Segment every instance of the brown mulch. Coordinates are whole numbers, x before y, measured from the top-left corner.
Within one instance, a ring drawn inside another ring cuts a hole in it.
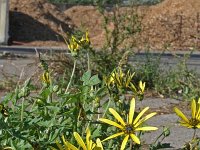
[[[10,44],[15,45],[38,46],[48,46],[52,47],[57,46],[65,46],[61,34],[62,36],[61,26],[65,32],[72,32],[75,28],[88,29],[90,34],[92,45],[98,48],[103,46],[105,39],[105,33],[102,27],[102,17],[95,6],[72,6],[63,11],[60,7],[49,3],[45,0],[10,0]],[[137,37],[136,46],[141,49],[148,47],[151,49],[161,50],[165,48],[173,50],[187,50],[194,47],[200,49],[200,0],[181,0],[177,1],[173,0],[166,0],[161,3],[153,6],[143,7],[136,8],[142,17],[142,31]],[[111,31],[113,28],[113,23],[109,24]],[[112,16],[112,12],[107,12],[108,14]],[[130,8],[122,8],[127,10]]]

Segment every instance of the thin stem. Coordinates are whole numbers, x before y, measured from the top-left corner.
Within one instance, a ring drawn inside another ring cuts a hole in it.
[[[160,137],[165,133],[163,131],[156,139],[153,143],[156,144],[156,143]]]
[[[108,109],[110,105],[111,100],[110,97],[106,108],[104,113],[102,117],[103,118],[107,112]]]
[[[94,115],[93,111],[94,113],[95,102],[93,101],[92,109],[92,113],[89,118],[89,123],[88,121],[87,129],[89,127],[92,119]]]
[[[130,146],[130,150],[134,149],[133,148],[133,142],[131,138]]]
[[[87,59],[88,67],[88,71],[90,71],[90,59],[89,52],[87,52]]]
[[[103,119],[110,105],[111,99],[109,98],[107,106],[102,117]],[[100,126],[100,125],[99,123],[97,126],[97,130]]]
[[[75,58],[74,63],[74,64],[72,72],[70,79],[70,80],[65,91],[66,94],[71,84],[75,71],[77,60]]]
[[[100,115],[100,108],[98,108],[97,111],[98,113],[97,118],[99,121]]]
[[[191,139],[195,139],[196,133],[196,129],[194,129],[193,138]]]
[[[22,100],[21,113],[21,122],[23,122],[24,110],[24,104],[25,98],[23,96]]]
[[[47,103],[52,103],[52,98],[53,100],[52,95],[53,97],[52,93],[52,89],[53,87],[52,82],[50,77],[50,85],[49,86],[50,90],[50,94],[49,94],[47,99]]]

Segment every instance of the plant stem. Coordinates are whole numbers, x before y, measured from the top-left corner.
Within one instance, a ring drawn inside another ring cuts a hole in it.
[[[94,115],[94,112],[95,102],[93,101],[92,109],[92,113],[89,118],[89,120],[86,130],[90,125],[91,121]]]
[[[103,115],[102,118],[104,117],[110,105],[111,100],[110,97],[107,105],[107,106]]]
[[[196,129],[194,129],[193,138],[191,139],[195,139],[196,133]]]
[[[130,146],[130,150],[134,149],[133,148],[133,141],[131,139]]]
[[[21,113],[21,122],[23,122],[24,110],[24,102],[25,98],[23,96],[22,100]]]
[[[103,115],[102,116],[103,119],[110,105],[111,99],[109,97],[108,103]],[[96,128],[98,129],[100,126],[100,124],[98,124]]]
[[[75,71],[77,60],[75,58],[74,63],[74,64],[72,72],[70,79],[70,80],[65,91],[65,95],[66,94],[71,84]]]
[[[89,52],[87,52],[87,61],[88,65],[87,63],[88,67],[88,71],[90,71],[90,59]]]

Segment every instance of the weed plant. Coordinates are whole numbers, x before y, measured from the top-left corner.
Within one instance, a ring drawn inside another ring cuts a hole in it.
[[[1,149],[33,149],[37,150],[50,149],[56,150],[69,149],[75,150],[82,149],[87,150],[118,149],[122,150],[141,149],[144,145],[142,138],[145,136],[145,132],[157,130],[158,128],[147,124],[146,121],[156,115],[156,112],[148,113],[149,107],[141,108],[137,109],[142,111],[136,111],[136,104],[144,99],[144,94],[146,86],[157,87],[161,77],[159,71],[158,58],[155,62],[148,54],[146,62],[141,63],[141,68],[136,68],[133,73],[125,64],[122,59],[109,74],[105,75],[100,79],[98,75],[92,71],[92,64],[90,52],[90,39],[87,31],[80,39],[73,34],[69,39],[65,39],[71,53],[73,66],[69,80],[67,81],[63,78],[61,82],[54,81],[53,72],[46,61],[38,54],[40,65],[42,70],[40,84],[42,85],[40,90],[36,90],[35,86],[32,82],[31,78],[27,79],[24,84],[16,87],[15,91],[8,93],[4,98],[0,106],[0,124],[0,143]],[[200,112],[199,103],[196,103],[197,100],[193,100],[191,104],[192,114],[192,119],[187,119],[179,109],[175,108],[175,112],[186,124],[180,121],[181,125],[188,127],[194,128],[194,134],[199,125],[199,116]],[[163,139],[171,134],[168,128],[163,128],[163,132],[159,135],[153,143],[148,146],[149,149],[168,148],[171,146],[161,143]],[[181,82],[180,87],[187,84],[187,80],[192,76],[190,83],[195,79],[188,70],[186,66],[186,61],[184,61],[180,75],[184,78],[175,78],[175,80],[186,79],[183,85]],[[85,70],[79,79],[75,78],[77,66],[82,61]],[[188,142],[189,146],[197,147],[199,143],[198,137],[194,136],[192,140]],[[64,87],[62,82],[66,82]],[[127,57],[129,53],[123,56]]]
[[[134,74],[129,71],[125,71],[120,67],[117,68],[102,80],[100,80],[97,74],[93,74],[91,70],[90,57],[86,57],[87,71],[84,72],[80,79],[79,84],[73,84],[79,82],[73,82],[76,68],[76,64],[81,56],[79,54],[82,49],[85,49],[86,54],[88,54],[90,42],[87,31],[80,40],[73,36],[67,42],[68,46],[73,58],[73,63],[74,63],[70,78],[66,87],[57,84],[52,76],[52,72],[47,62],[43,60],[39,53],[37,54],[39,59],[41,68],[44,71],[41,74],[41,82],[42,86],[40,90],[35,91],[35,87],[30,78],[26,80],[24,84],[16,87],[15,91],[8,93],[3,100],[0,106],[1,113],[0,118],[0,143],[1,149],[33,149],[37,150],[50,149],[80,149],[81,146],[84,150],[103,149],[118,149],[118,146],[122,150],[129,146],[131,150],[133,147],[140,147],[142,134],[145,131],[157,130],[157,127],[148,126],[145,121],[156,115],[156,112],[146,114],[149,107],[144,108],[141,112],[135,112],[135,103],[139,100],[143,100],[144,91],[145,87],[145,83],[141,81],[138,83],[131,82]],[[131,102],[126,96],[127,93],[131,94]],[[112,140],[112,138],[116,138],[116,140]],[[106,140],[110,141],[106,144]]]
[[[159,56],[155,56],[147,51],[141,59],[144,61],[138,60],[137,61],[135,56],[131,57],[131,62],[128,62],[134,67],[131,67],[134,72],[135,72],[135,76],[134,81],[137,82],[141,79],[143,81],[147,83],[146,85],[147,89],[155,91],[159,95],[162,97],[169,97],[181,100],[188,100],[199,97],[199,94],[200,76],[195,69],[192,69],[188,68],[187,63],[189,61],[190,55],[178,56],[171,57],[173,60],[175,64],[171,67],[170,64],[162,64],[161,62],[162,52]],[[135,62],[132,61],[133,58]]]
[[[188,69],[187,62],[188,61],[190,56],[186,56],[188,55],[177,58],[178,60],[177,66],[169,68],[170,69],[166,71],[162,71],[165,73],[160,73],[160,77],[156,80],[155,85],[155,90],[161,94],[166,96],[178,99],[182,99],[187,100],[192,98],[198,98],[200,95],[198,94],[200,94],[198,89],[200,88],[200,76],[196,71],[189,68]]]

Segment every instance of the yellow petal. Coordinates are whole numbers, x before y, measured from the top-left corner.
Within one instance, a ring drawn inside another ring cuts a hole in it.
[[[107,140],[111,139],[124,134],[124,132],[119,132],[121,133],[117,133],[112,135],[108,137],[101,142],[103,142]]]
[[[131,87],[130,87],[133,93],[137,93],[137,90],[135,86],[131,83],[130,82]]]
[[[65,146],[65,150],[69,150],[67,149],[74,150],[78,150],[78,148],[77,148],[73,145],[67,141],[65,139],[63,135],[62,138],[62,139]]]
[[[97,147],[98,147],[102,148],[100,149],[103,150],[103,146],[100,139],[98,138],[97,137],[96,144],[97,142]]]
[[[122,129],[123,129],[123,126],[122,126],[115,122],[107,119],[101,118],[100,117],[99,121],[103,122],[116,127]]]
[[[80,135],[76,132],[74,132],[74,136],[79,145],[84,149],[82,150],[87,150],[87,148],[84,142],[83,141],[83,140]]]
[[[199,124],[195,127],[200,128],[200,124]]]
[[[143,87],[142,81],[139,81],[139,86],[142,91]]]
[[[91,140],[90,140],[87,146],[87,150],[91,150],[97,145]]]
[[[57,150],[57,149],[51,146],[48,147],[52,150]]]
[[[130,70],[128,70],[127,74],[126,78],[127,76],[126,83],[126,87],[128,87],[134,75],[134,73],[132,74],[131,75]]]
[[[127,135],[124,139],[121,145],[121,146],[120,150],[124,150],[126,146],[127,140],[128,142],[129,135]]]
[[[130,106],[129,114],[128,118],[129,124],[132,124],[134,115],[135,107],[135,98],[132,98]]]
[[[192,128],[195,127],[190,124],[185,122],[180,122],[180,125],[188,128]]]
[[[42,76],[42,80],[46,83],[49,84],[50,82],[50,76],[48,71],[45,71]]]
[[[135,143],[140,144],[140,140],[139,139],[136,135],[132,134],[130,134],[130,135],[132,139]]]
[[[157,130],[159,128],[155,127],[147,126],[148,127],[144,127],[136,128],[135,131],[148,131]]]
[[[142,81],[140,81],[139,84],[139,86],[142,92],[144,92],[145,86],[145,81],[143,84]]]
[[[200,104],[198,102],[197,106],[196,119],[199,120],[200,118]]]
[[[187,117],[177,108],[175,106],[174,110],[177,115],[178,116],[183,120],[188,123],[189,123],[189,121]]]
[[[191,103],[191,108],[192,118],[195,118],[196,110],[196,101],[193,99]]]
[[[56,141],[56,145],[58,146],[59,150],[64,150],[62,146],[58,141],[57,139]]]
[[[89,43],[90,42],[88,30],[85,34],[86,38],[86,41]]]
[[[153,112],[155,113],[151,113],[147,115],[136,123],[134,126],[135,128],[139,126],[144,122],[150,118],[157,114],[158,113]]]
[[[138,115],[134,121],[133,124],[136,124],[138,121],[142,116],[149,108],[150,107],[147,107],[143,109]]]
[[[117,85],[120,86],[122,85],[122,82],[121,82],[119,74],[115,73],[115,78],[114,78]]]
[[[89,128],[87,128],[86,131],[86,139],[87,147],[90,146],[90,139],[91,133]]]
[[[110,114],[111,112],[113,116],[124,126],[126,125],[122,118],[121,117],[114,109],[110,108],[109,107]]]

